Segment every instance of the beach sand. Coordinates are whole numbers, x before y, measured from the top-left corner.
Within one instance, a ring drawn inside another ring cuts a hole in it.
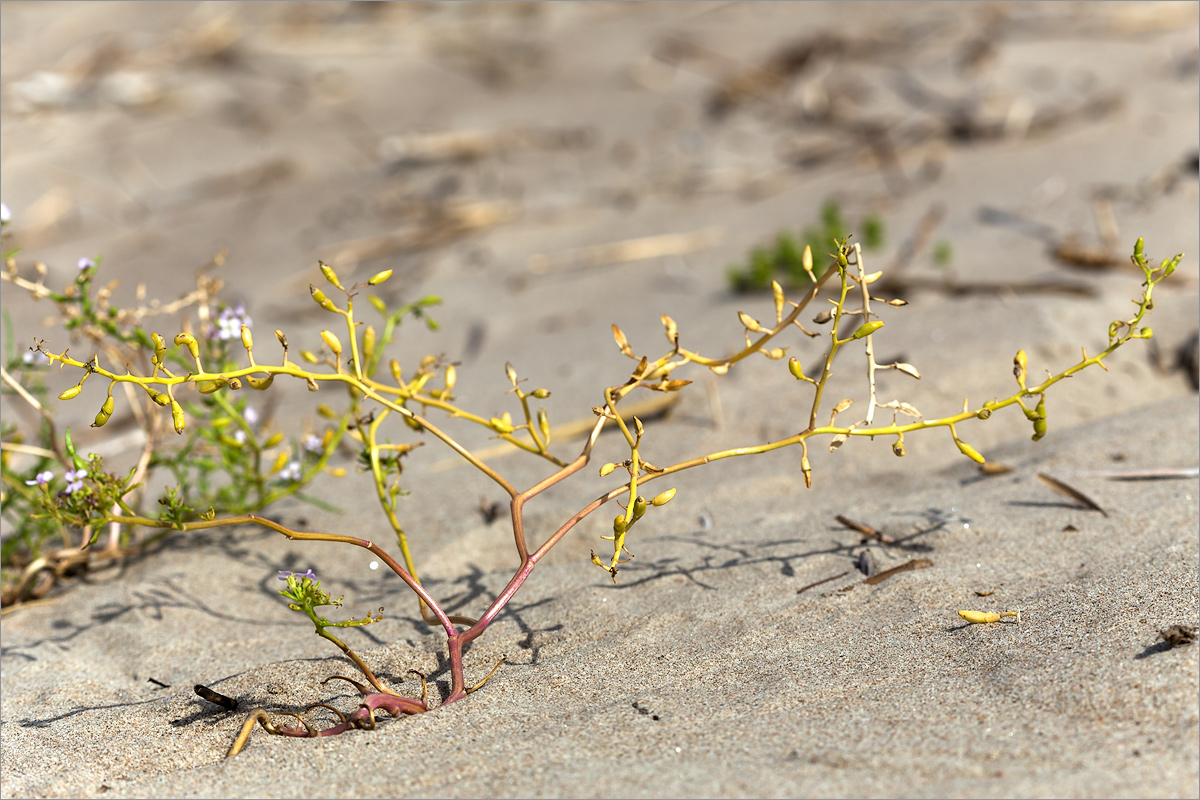
[[[411,594],[363,551],[241,527],[170,536],[144,554],[88,573],[0,622],[0,797],[638,796],[1195,797],[1200,791],[1200,647],[1164,643],[1159,632],[1200,618],[1200,488],[1195,477],[1114,481],[1097,472],[1196,467],[1200,454],[1197,386],[1178,357],[1199,326],[1197,4],[746,4],[260,5],[3,4],[3,192],[21,265],[45,260],[53,286],[69,280],[78,257],[103,255],[100,271],[169,300],[190,288],[193,272],[226,246],[222,296],[247,304],[259,340],[280,327],[296,347],[315,347],[326,320],[306,296],[320,257],[354,281],[391,268],[390,303],[439,294],[438,333],[407,322],[395,355],[408,367],[428,351],[458,361],[461,404],[488,416],[515,410],[502,365],[554,393],[544,403],[555,426],[583,417],[632,366],[611,341],[613,322],[651,358],[665,349],[660,314],[676,319],[686,347],[721,355],[742,345],[737,310],[769,319],[771,295],[730,293],[725,269],[780,232],[813,224],[832,197],[853,226],[872,214],[886,222],[885,246],[865,259],[908,280],[875,343],[879,362],[912,362],[923,376],[881,375],[880,399],[903,398],[932,419],[1013,391],[1012,354],[1023,347],[1038,378],[1103,348],[1109,322],[1129,315],[1141,275],[1125,266],[1085,267],[1070,248],[1105,249],[1110,210],[1122,259],[1138,235],[1156,259],[1187,251],[1178,273],[1157,289],[1151,342],[1135,342],[1048,393],[1049,434],[1039,443],[1019,410],[958,425],[958,435],[1010,472],[984,476],[943,429],[908,434],[903,460],[884,441],[812,442],[813,488],[805,489],[796,448],[707,465],[663,480],[679,494],[637,524],[616,583],[589,562],[590,549],[605,555],[607,508],[567,535],[465,657],[468,683],[508,658],[482,690],[444,709],[327,739],[297,740],[255,732],[242,754],[223,757],[250,709],[295,713],[321,701],[352,710],[355,693],[321,680],[354,668],[278,597],[277,570],[314,570],[351,616],[385,608],[383,621],[344,636],[388,684],[414,698],[426,673],[433,698],[449,689],[442,634],[421,622]],[[402,513],[426,587],[454,613],[478,615],[518,566],[507,519],[487,523],[476,507],[505,495],[432,441],[407,459]],[[779,361],[755,359],[719,379],[701,370],[666,417],[646,422],[645,456],[658,465],[742,445],[778,440],[806,427],[812,395]],[[288,526],[391,539],[369,481],[351,471],[312,490],[338,512],[289,501],[270,511]],[[605,433],[584,473],[529,503],[526,527],[538,541],[617,480],[594,471],[629,455],[619,436]],[[131,444],[87,429],[95,404],[83,398],[61,412],[117,472],[137,457]],[[3,286],[19,348],[33,335],[68,344],[39,321],[52,311]],[[315,425],[313,395],[280,382],[273,424],[292,433]],[[863,352],[852,347],[839,360],[832,393],[865,402]],[[487,461],[521,487],[545,477],[546,465],[522,454],[495,454]],[[814,374],[822,342],[798,336],[790,351]],[[1022,612],[997,624],[967,625],[958,610]],[[1039,473],[1069,484],[1104,509],[1091,509],[1046,485]],[[901,541],[885,546],[843,526],[840,514]],[[234,713],[196,697],[196,683],[238,700]],[[915,561],[923,565],[868,585],[859,563],[881,572]],[[911,259],[903,248],[942,210]],[[491,448],[487,435],[463,428],[468,447]],[[578,439],[553,443],[560,457],[578,453]],[[5,396],[4,420],[29,417]],[[668,235],[624,249],[598,246]]]

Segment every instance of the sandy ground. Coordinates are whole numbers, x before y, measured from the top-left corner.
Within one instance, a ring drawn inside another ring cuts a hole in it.
[[[657,354],[666,312],[696,350],[726,353],[741,341],[736,310],[768,317],[770,297],[732,295],[724,273],[753,246],[816,221],[825,200],[836,199],[852,224],[871,213],[886,221],[887,241],[868,266],[904,276],[909,307],[887,312],[879,358],[915,363],[923,379],[885,375],[880,388],[936,417],[1010,390],[1012,353],[1024,346],[1037,375],[1101,348],[1109,321],[1127,314],[1140,277],[1126,267],[1084,267],[1082,250],[1124,255],[1139,234],[1152,255],[1190,254],[1156,299],[1154,334],[1050,394],[1050,436],[1035,444],[1019,412],[961,428],[960,435],[1013,472],[985,479],[942,432],[910,437],[903,461],[882,441],[813,449],[814,487],[805,491],[792,450],[680,473],[676,500],[641,523],[617,585],[587,561],[603,525],[586,523],[560,544],[466,657],[469,681],[509,656],[484,690],[440,711],[327,740],[290,740],[257,733],[239,757],[221,760],[242,719],[193,695],[200,682],[253,707],[292,712],[319,701],[353,708],[352,696],[319,680],[350,668],[277,598],[276,570],[314,568],[354,614],[386,605],[386,620],[346,638],[386,678],[414,695],[413,668],[446,690],[439,635],[422,625],[398,579],[370,570],[364,553],[237,528],[175,538],[118,568],[95,570],[48,602],[6,613],[0,626],[0,796],[1192,796],[1200,793],[1197,645],[1165,646],[1158,631],[1198,622],[1197,480],[1112,481],[1089,471],[1196,466],[1200,456],[1196,386],[1179,359],[1198,326],[1198,4],[52,4],[0,3],[3,200],[14,211],[13,242],[62,284],[80,256],[100,256],[127,301],[140,280],[168,300],[189,289],[196,269],[227,247],[223,296],[248,303],[256,331],[278,328],[311,348],[324,321],[306,296],[319,257],[356,279],[393,268],[392,301],[440,294],[440,333],[406,328],[400,361],[438,351],[457,361],[463,403],[492,415],[508,408],[502,364],[554,392],[546,406],[555,424],[581,417],[630,366],[611,343],[610,323],[620,324],[637,350]],[[405,518],[428,587],[459,613],[477,613],[510,576],[516,559],[503,521],[487,525],[475,507],[497,493],[469,468],[443,469],[448,451],[427,445],[409,461]],[[761,359],[718,381],[701,374],[669,418],[648,425],[647,454],[655,464],[790,435],[805,425],[810,398],[778,363]],[[351,477],[317,488],[342,514],[286,503],[276,514],[314,530],[388,531],[366,484]],[[529,529],[548,532],[608,485],[591,472],[530,504]],[[48,312],[5,285],[2,299],[21,346],[33,336],[66,341],[40,324]],[[312,399],[301,389],[282,393],[278,425],[309,425]],[[833,519],[840,513],[906,541],[903,547],[867,543]],[[536,483],[545,468],[510,454],[493,462],[520,485]],[[1021,624],[965,625],[960,609],[1022,610]],[[932,565],[863,585],[862,553],[882,571],[920,557]],[[1040,472],[1070,483],[1104,507],[1091,511],[1037,481]],[[861,354],[839,369],[840,392],[862,399]],[[118,465],[134,456],[119,440],[84,439]],[[96,410],[80,403],[62,409],[78,429]],[[595,462],[624,458],[618,441],[602,440]],[[818,344],[800,341],[791,353],[815,364]],[[657,250],[601,247],[648,237]],[[932,257],[941,242],[953,252],[946,268]]]

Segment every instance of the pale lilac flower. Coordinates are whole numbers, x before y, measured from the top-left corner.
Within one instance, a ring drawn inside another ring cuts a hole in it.
[[[0,222],[7,224],[11,221],[11,212],[7,204],[0,203]]]
[[[50,361],[49,357],[39,351],[27,350],[22,357],[22,362],[27,365],[32,365],[37,364],[43,366],[48,365]]]
[[[245,443],[247,439],[247,436],[244,430],[238,430],[235,431],[233,435],[233,439],[240,445]]]
[[[90,268],[94,268],[96,266],[95,261],[89,258],[83,257],[77,261],[77,266],[80,271]]]
[[[25,481],[26,485],[45,487],[53,478],[55,474],[51,471],[45,471],[37,474],[34,480],[29,480]]]
[[[279,478],[286,481],[293,482],[300,480],[302,472],[302,466],[299,461],[293,460],[284,467],[279,474]]]
[[[316,454],[321,454],[323,451],[323,443],[320,437],[310,433],[303,438],[302,443],[302,447],[305,451]]]
[[[243,416],[248,424],[251,426],[255,426],[259,420],[259,413],[252,407],[248,407],[243,411]]]
[[[69,495],[83,487],[83,478],[87,477],[88,473],[87,469],[78,469],[80,470],[68,471],[65,475],[65,479],[69,482],[64,492]]]
[[[289,580],[287,579],[294,576],[299,580],[309,579],[315,582],[317,579],[315,573],[309,568],[305,574],[298,574],[291,571],[282,570],[278,571],[278,580]]]
[[[227,307],[222,310],[215,321],[215,326],[211,335],[222,340],[240,338],[242,326],[251,327],[252,322],[245,309],[244,304],[239,303],[236,307],[232,308]]]

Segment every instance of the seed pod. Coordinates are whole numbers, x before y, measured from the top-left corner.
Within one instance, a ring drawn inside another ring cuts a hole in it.
[[[550,426],[546,412],[543,408],[539,408],[537,412],[537,416],[539,428],[544,440],[548,443],[550,438]]]
[[[618,536],[626,532],[627,527],[624,515],[617,515],[614,519],[613,526],[614,534]]]
[[[336,287],[336,288],[344,290],[336,273],[331,267],[322,261],[319,261],[319,267],[326,280]]]
[[[310,284],[310,293],[315,302],[324,310],[332,312],[336,312],[337,308],[327,297],[323,292]]]
[[[819,325],[828,323],[832,318],[832,310],[826,309],[813,318],[813,323]]]
[[[985,463],[985,458],[970,445],[956,438],[955,441],[958,448],[963,454],[980,464]]]
[[[306,350],[301,350],[300,353],[301,357],[306,363],[313,364],[319,363],[319,360],[313,352]]]
[[[505,434],[511,433],[514,429],[512,425],[507,423],[501,419],[494,417],[489,420],[490,427],[498,433]]]
[[[802,266],[811,281],[815,283],[817,279],[813,271],[813,259],[811,247],[812,246],[806,245],[802,257]]]
[[[228,382],[229,388],[234,391],[240,390],[242,387],[241,381],[237,378],[230,378]]]
[[[543,388],[535,389],[531,394],[534,397],[538,399],[546,399],[551,396],[551,392]]]
[[[446,390],[449,391],[453,389],[456,384],[457,378],[456,367],[452,364],[447,366],[444,374],[445,386]]]
[[[336,358],[340,358],[342,351],[342,346],[338,337],[329,330],[322,330],[321,336],[327,346]]]
[[[603,465],[599,472],[600,477],[605,477],[610,474],[614,471],[617,465],[614,463],[610,462]]]
[[[74,398],[79,395],[82,389],[82,381],[75,386],[63,391],[58,397],[61,400],[69,400]]]
[[[978,624],[996,623],[1000,621],[1001,617],[1000,613],[990,612],[985,612],[966,610],[960,610],[957,614],[971,624]]]
[[[678,330],[676,322],[669,316],[664,314],[661,318],[662,323],[665,329],[667,339],[674,345],[677,343],[678,335]]]
[[[151,399],[157,404],[161,406],[166,406],[172,403],[171,397],[167,393],[151,390]]]
[[[672,488],[657,495],[649,502],[656,507],[661,507],[671,500],[676,495],[676,489]]]
[[[746,329],[752,332],[758,332],[762,330],[761,324],[755,319],[744,312],[738,311],[737,313],[740,321]]]
[[[281,345],[285,350],[288,348],[288,342],[286,337],[282,331],[276,328],[274,332],[277,339]]]
[[[798,380],[801,380],[805,378],[801,363],[796,357],[791,357],[788,365],[790,373]]]
[[[368,280],[368,285],[375,286],[379,285],[387,281],[392,275],[393,271],[389,269],[377,273]]]
[[[264,441],[262,447],[265,449],[271,448],[279,444],[283,439],[283,433],[277,431]]]
[[[987,408],[982,408],[976,415],[978,419],[984,420],[989,419],[992,413],[992,410]]]
[[[110,394],[104,402],[91,427],[101,427],[109,420],[114,409],[114,400]]]
[[[783,311],[785,300],[783,289],[777,281],[772,281],[772,290],[775,307],[777,324],[782,321]]]
[[[619,348],[624,355],[633,357],[633,352],[624,334],[619,327],[614,324],[612,326],[614,339]]]
[[[1033,422],[1034,432],[1031,438],[1034,441],[1040,441],[1047,434],[1047,422],[1043,417]]]
[[[151,337],[154,347],[153,363],[157,364],[161,364],[164,353],[165,355],[166,346],[164,338],[159,333],[152,333]]]
[[[273,382],[275,375],[269,375],[264,378],[257,377],[249,374],[246,379],[251,388],[262,391],[267,389]]]
[[[1149,327],[1144,327],[1139,330],[1139,338],[1150,339],[1153,335],[1153,330]]]
[[[801,461],[801,470],[805,480],[806,488],[811,488],[812,483],[811,478],[811,467],[809,459],[807,455],[803,455]]]
[[[394,379],[398,385],[403,384],[401,367],[398,361],[392,358],[389,363],[389,368]]]
[[[632,521],[637,521],[644,515],[649,505],[645,499],[639,494],[635,499],[633,506],[633,514]]]
[[[1025,383],[1027,371],[1027,358],[1024,350],[1019,350],[1014,359],[1014,375],[1019,385],[1024,389]],[[1110,336],[1113,334],[1110,328]]]
[[[373,327],[368,325],[363,334],[363,358],[365,363],[368,364],[372,361],[377,343],[377,338],[376,333]]]
[[[507,378],[514,387],[516,387],[518,381],[518,377],[514,367],[510,362],[506,362],[505,367],[505,373]]]
[[[289,461],[290,455],[287,451],[282,451],[277,457],[269,473],[269,474],[273,475],[283,469]]]
[[[919,380],[921,376],[918,370],[913,365],[906,363],[900,362],[893,365],[895,369],[914,378]]]
[[[897,457],[903,457],[905,454],[905,449],[902,435],[892,446],[892,450]]]
[[[180,404],[172,398],[170,401],[173,424],[175,430],[177,434],[182,434],[185,426],[185,417],[184,412]]]
[[[212,381],[206,381],[198,383],[197,386],[198,391],[202,394],[210,394],[227,385],[227,381],[223,378]]]
[[[197,340],[190,334],[182,332],[174,337],[174,342],[177,346],[181,345],[185,345],[193,359],[198,359],[199,355],[199,350]]]
[[[760,350],[769,360],[781,360],[786,354],[786,350],[782,348],[772,348],[769,350]]]
[[[247,325],[243,324],[241,327],[241,340],[245,349],[246,349],[248,353],[252,350],[253,344],[253,339],[251,331]]]
[[[859,340],[872,334],[884,326],[883,320],[874,320],[864,324],[855,331],[851,336],[851,340]]]

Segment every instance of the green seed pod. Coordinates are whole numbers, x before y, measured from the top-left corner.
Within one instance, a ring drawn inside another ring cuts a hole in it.
[[[319,267],[326,280],[339,289],[343,289],[344,290],[336,273],[330,266],[319,260]]]
[[[377,336],[373,327],[368,325],[364,331],[363,336],[363,356],[364,362],[368,364],[372,361],[377,343]]]
[[[1140,263],[1144,261],[1144,238],[1140,237],[1135,242],[1133,254],[1135,263]]]
[[[210,394],[226,386],[228,382],[225,379],[221,378],[213,381],[207,381],[197,384],[198,391],[202,394]]]
[[[1031,439],[1034,441],[1039,441],[1047,434],[1047,421],[1043,418],[1039,418],[1033,422],[1034,433]]]
[[[801,363],[796,357],[791,357],[788,365],[789,371],[797,380],[801,380],[805,377],[803,371]]]
[[[645,513],[649,505],[643,497],[639,495],[635,499],[633,507],[633,515],[632,520],[635,521],[639,520]]]
[[[174,337],[174,342],[177,346],[181,345],[185,345],[193,359],[198,359],[199,355],[199,350],[197,340],[190,334],[182,332]]]
[[[165,352],[166,346],[164,338],[159,333],[152,333],[151,338],[154,345],[154,357],[155,363],[161,363],[162,357]]]
[[[80,394],[82,387],[82,380],[79,384],[64,391],[57,397],[61,400],[69,400],[74,398]]]
[[[859,328],[852,334],[851,339],[858,340],[870,335],[884,326],[883,320],[875,320],[866,323]]]
[[[114,402],[113,398],[110,394],[104,402],[91,427],[102,427],[108,421],[112,414],[114,409]]]
[[[368,280],[368,285],[374,286],[379,285],[387,281],[392,275],[393,270],[389,269],[377,273]]]
[[[551,392],[543,388],[535,389],[531,394],[534,397],[538,399],[546,399],[551,396]]]
[[[1149,327],[1144,327],[1139,330],[1139,334],[1140,338],[1149,339],[1153,337],[1153,330]]]
[[[277,431],[264,441],[262,447],[265,449],[271,448],[279,444],[283,439],[283,433]]]
[[[625,533],[627,529],[626,523],[624,515],[617,515],[614,519],[613,526],[614,534],[618,536]]]
[[[892,445],[892,449],[894,453],[897,457],[903,457],[906,451],[903,443],[903,439],[901,438]]]
[[[170,396],[165,393],[151,390],[151,399],[157,404],[161,406],[165,406],[169,405],[173,402]]]
[[[676,495],[676,489],[672,488],[657,495],[649,502],[656,507],[661,507],[671,500]]]
[[[236,391],[241,389],[242,385],[239,379],[235,378],[231,378],[228,382],[229,389]]]
[[[174,428],[177,434],[182,434],[185,426],[185,417],[184,412],[181,406],[177,401],[170,399],[171,409]]]
[[[978,419],[985,420],[989,418],[992,414],[992,410],[987,408],[982,408],[976,415]]]
[[[617,465],[614,463],[610,462],[603,465],[599,472],[600,477],[605,477],[612,473],[615,469]]]
[[[313,364],[319,363],[319,360],[315,354],[307,350],[302,350],[300,353],[301,357],[306,363]]]
[[[315,302],[324,310],[336,313],[337,309],[331,300],[320,290],[310,284],[310,293]]]

